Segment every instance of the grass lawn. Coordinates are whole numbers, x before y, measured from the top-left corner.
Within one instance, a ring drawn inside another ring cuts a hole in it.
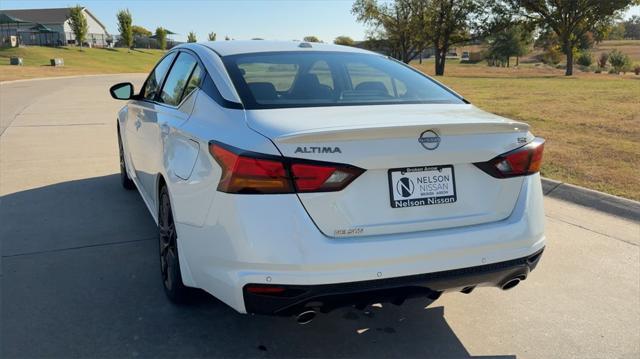
[[[563,70],[530,65],[523,66],[519,69],[507,68],[490,68],[483,64],[467,65],[452,61],[447,63],[445,76],[438,79],[462,95],[474,104],[490,112],[529,123],[533,133],[546,139],[545,156],[542,174],[547,177],[633,199],[640,200],[640,76],[628,74],[624,76],[604,74],[581,73],[569,78],[563,76]],[[433,62],[413,65],[428,74],[433,74]]]
[[[25,48],[6,48],[0,49],[0,81],[44,77],[89,74],[123,73],[128,72],[148,72],[158,60],[164,52],[159,50],[140,49],[129,52],[125,49],[113,49],[85,48],[81,50],[76,47],[65,47],[57,48],[32,46]],[[10,56],[21,56],[24,60],[24,66],[13,66],[9,65]],[[50,66],[50,59],[55,57],[64,58],[65,66],[57,68]]]

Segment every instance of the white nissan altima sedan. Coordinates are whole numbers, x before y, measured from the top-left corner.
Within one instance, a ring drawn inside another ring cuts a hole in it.
[[[410,296],[434,299],[447,290],[468,293],[480,286],[510,289],[527,277],[540,260],[545,240],[540,170],[544,141],[531,135],[528,125],[481,111],[450,89],[406,65],[385,56],[356,48],[304,42],[227,41],[182,45],[172,49],[158,63],[137,95],[129,82],[111,87],[112,97],[129,101],[117,115],[122,185],[128,189],[137,188],[158,226],[161,279],[170,301],[184,302],[191,287],[203,289],[241,313],[301,315],[299,321],[309,320],[316,313],[347,305],[360,307],[379,302],[401,303]]]

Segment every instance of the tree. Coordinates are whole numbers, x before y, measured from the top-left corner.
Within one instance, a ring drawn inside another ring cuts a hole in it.
[[[121,39],[125,46],[130,49],[133,48],[133,35],[132,18],[131,14],[128,9],[124,9],[126,10],[121,10],[117,13],[118,27],[120,34]]]
[[[136,25],[132,25],[132,34],[134,38],[137,37],[148,37],[152,35],[152,32],[145,28],[141,26]]]
[[[196,35],[193,31],[190,31],[188,35],[187,42],[189,43],[193,43],[197,42]]]
[[[159,46],[161,50],[166,50],[167,40],[167,30],[162,27],[158,27],[155,31],[155,36]]]
[[[372,27],[367,42],[382,44],[386,42],[390,55],[404,62],[408,63],[418,55],[427,45],[427,40],[425,35],[426,25],[425,11],[430,0],[397,0],[392,3],[385,2],[379,3],[375,0],[356,0],[352,7],[352,12],[356,17],[357,21]]]
[[[214,32],[210,32],[208,35],[208,40],[211,41],[216,41],[217,34]]]
[[[315,36],[311,35],[312,36],[305,36],[303,39],[303,41],[308,42],[313,42],[318,43],[322,41]]]
[[[347,36],[339,36],[334,39],[334,44],[341,45],[349,46],[353,46],[355,43],[353,39]]]
[[[83,43],[85,42],[88,31],[88,26],[83,7],[79,5],[75,5],[77,6],[70,8],[69,17],[69,24],[75,36],[76,43],[82,47]]]
[[[440,76],[444,75],[446,58],[451,46],[471,40],[472,18],[481,19],[480,13],[483,7],[480,1],[472,0],[432,0],[427,10],[426,16],[427,20],[426,28],[431,30],[430,41],[433,45],[435,53],[435,72],[436,76]]]
[[[565,75],[570,77],[573,73],[574,52],[579,40],[584,34],[597,28],[610,21],[631,5],[640,3],[640,0],[609,0],[605,1],[599,0],[513,0],[522,8],[524,16],[545,27],[552,29],[558,37],[567,62]]]
[[[496,61],[509,67],[511,57],[516,57],[516,66],[519,66],[519,57],[526,55],[529,51],[533,42],[532,34],[523,24],[519,24],[498,32],[489,39],[489,58],[494,61]]]
[[[633,16],[628,20],[624,22],[624,37],[628,39],[640,40],[640,16],[635,15],[637,16]]]

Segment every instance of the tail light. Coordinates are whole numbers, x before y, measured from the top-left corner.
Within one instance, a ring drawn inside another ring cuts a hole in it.
[[[218,187],[219,191],[229,193],[254,194],[270,194],[283,193],[340,191],[365,171],[353,166],[333,163],[302,160],[245,151],[216,142],[210,142],[209,151],[213,157],[222,168],[222,175]]]
[[[540,138],[536,138],[531,142],[524,146],[498,156],[489,161],[474,164],[479,168],[490,175],[497,178],[508,178],[533,174],[539,172],[542,162],[544,146],[544,139]]]

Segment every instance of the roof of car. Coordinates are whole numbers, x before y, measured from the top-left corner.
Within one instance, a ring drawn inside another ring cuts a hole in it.
[[[280,41],[258,40],[233,40],[231,41],[219,41],[205,42],[201,44],[213,50],[221,56],[225,56],[248,53],[271,52],[296,51],[333,51],[355,53],[363,53],[372,54],[372,52],[354,47],[320,43],[315,43],[295,41]]]

